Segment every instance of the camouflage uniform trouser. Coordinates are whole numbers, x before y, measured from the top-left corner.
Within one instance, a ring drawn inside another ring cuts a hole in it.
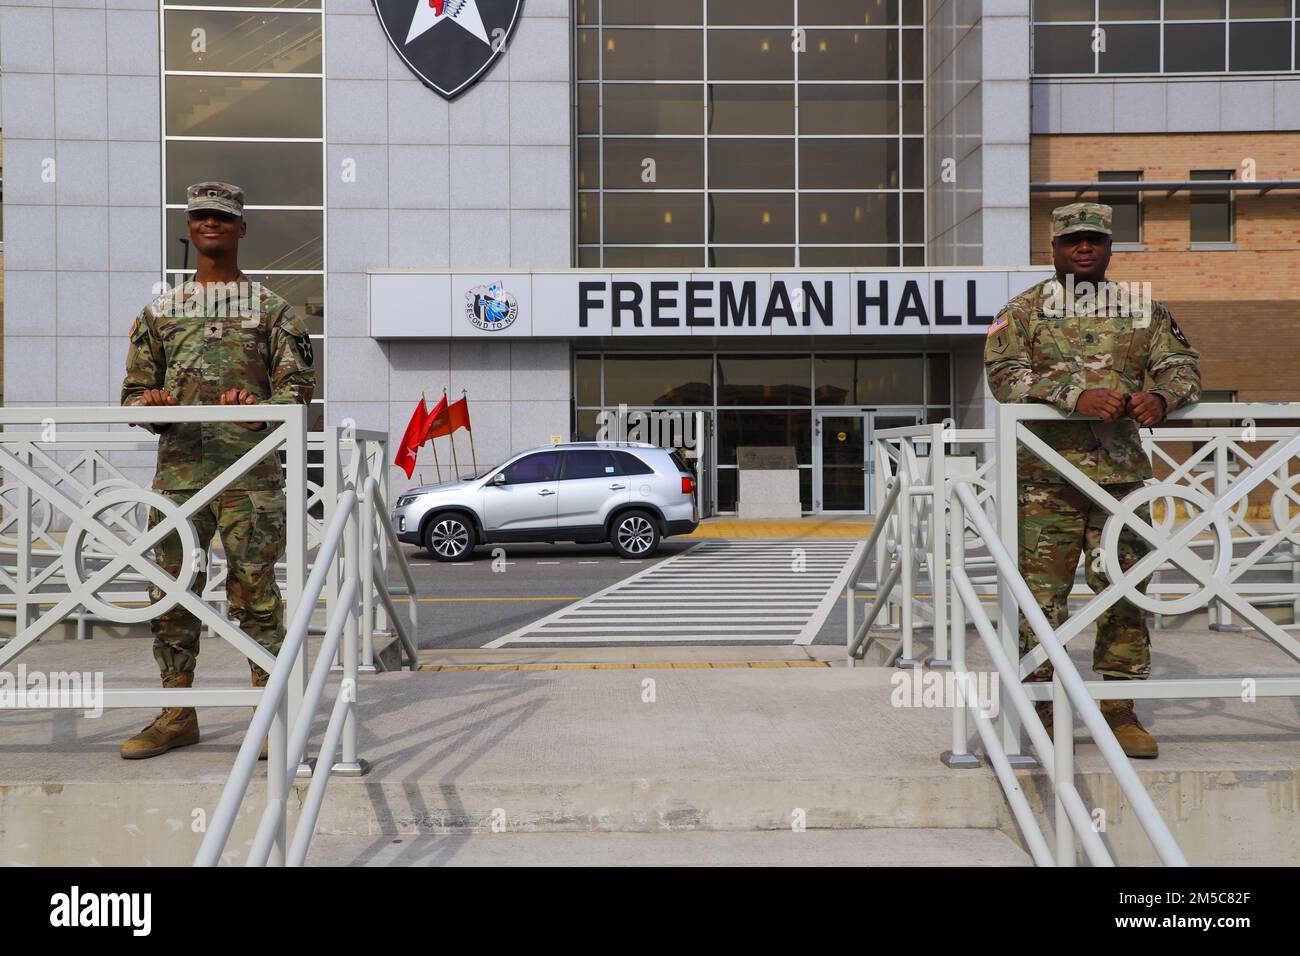
[[[1068,602],[1081,552],[1086,548],[1085,581],[1095,593],[1110,585],[1096,552],[1100,545],[1101,532],[1110,513],[1092,503],[1082,492],[1068,484],[1023,484],[1018,487],[1020,569],[1044,614],[1054,629],[1068,619]],[[1093,663],[1094,672],[1108,679],[1146,679],[1150,668],[1150,638],[1143,610],[1122,599],[1098,617]],[[1148,553],[1149,547],[1133,530],[1122,531],[1118,547],[1121,567],[1126,570]],[[1019,619],[1020,652],[1022,657],[1038,644],[1022,613]],[[1109,484],[1104,488],[1118,500],[1143,484],[1139,483]],[[1045,660],[1026,680],[1045,681],[1052,679],[1052,665]],[[1136,510],[1142,519],[1150,523],[1149,509],[1145,505]],[[1146,580],[1138,586],[1145,593]]]
[[[191,515],[198,539],[205,552],[215,533],[219,531],[227,563],[226,591],[231,615],[249,635],[274,655],[278,653],[284,637],[284,607],[275,576],[275,562],[285,554],[285,496],[280,489],[256,491],[230,490],[220,493],[208,505]],[[162,674],[194,671],[199,650],[200,620],[179,605],[150,621],[154,639],[153,653]],[[172,576],[179,575],[184,557],[179,536],[173,532],[155,547],[155,561]],[[160,492],[177,504],[185,502],[195,491],[165,491]],[[202,572],[197,575],[191,590],[200,595],[206,583],[206,553]],[[150,528],[163,519],[161,513],[151,508],[149,519]],[[162,598],[161,590],[149,588],[154,603]],[[250,661],[253,675],[264,676],[265,672]]]

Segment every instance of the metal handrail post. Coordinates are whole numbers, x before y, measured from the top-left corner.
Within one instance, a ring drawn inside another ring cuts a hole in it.
[[[332,767],[333,772],[359,776],[364,770],[357,756],[357,711],[355,698],[348,703],[347,714],[343,725],[341,755],[339,762]],[[341,654],[344,681],[350,681],[352,686],[356,686],[358,667],[359,594],[352,599],[344,630]],[[362,507],[359,501],[357,507],[352,510],[346,526],[343,539],[345,581],[359,581],[360,539],[358,524]],[[349,488],[355,492],[355,486]]]
[[[968,703],[962,686],[957,682],[966,681],[967,675],[965,636],[965,611],[960,594],[955,587],[951,593],[951,667],[958,696],[952,706],[952,749],[941,755],[941,760],[948,766],[954,768],[977,767],[981,765],[979,758],[969,753]],[[963,504],[954,497],[947,517],[951,524],[951,534],[958,543],[953,550],[953,568],[954,578],[965,575],[965,555],[960,543],[964,537],[965,514]]]
[[[27,482],[21,480],[18,484],[18,505],[16,571],[17,577],[15,599],[16,605],[15,634],[19,634],[28,627],[31,622],[29,601],[31,574],[31,542],[32,494]],[[19,454],[20,461],[29,468],[32,464],[31,453],[24,449]]]
[[[1073,714],[1069,698],[1059,676],[1053,675],[1053,733],[1056,846],[1056,861],[1058,866],[1072,867],[1077,864],[1074,832],[1062,794],[1065,787],[1074,786],[1073,751]]]
[[[997,408],[997,426],[995,434],[995,449],[997,476],[995,501],[998,515],[997,532],[1003,547],[1018,560],[1018,479],[1017,468],[1019,423],[1015,417],[1015,406],[999,404]],[[999,632],[1003,649],[1011,660],[1019,661],[1018,606],[1011,588],[998,587]],[[1015,708],[1001,708],[1000,713],[1002,744],[1008,756],[1023,764],[1037,763],[1031,758],[1021,754],[1020,723]]]
[[[373,454],[371,475],[376,478],[379,491],[375,506],[380,515],[384,516],[388,515],[388,482],[385,477],[387,465],[386,454],[387,444],[378,440],[366,439],[368,453]],[[376,534],[376,542],[379,552],[381,570],[385,583],[388,579],[387,575],[390,559],[389,549],[383,535]],[[386,632],[390,627],[387,610],[382,603],[375,608],[375,629]]]
[[[357,452],[359,463],[356,487],[358,491],[360,504],[358,515],[360,521],[359,546],[359,559],[362,599],[361,610],[361,667],[368,671],[374,671],[374,640],[375,594],[374,563],[372,556],[374,551],[375,493],[378,484],[367,482],[370,463],[358,445]]]
[[[901,638],[901,656],[896,663],[898,667],[916,667],[919,663],[914,656],[912,628],[914,591],[915,587],[915,570],[913,562],[913,530],[911,522],[913,506],[911,491],[912,479],[905,455],[900,456],[899,480],[901,488],[898,502],[894,513],[899,515],[899,533],[898,551],[901,568],[901,601],[900,616]]]
[[[290,406],[290,415],[284,426],[288,434],[284,443],[286,483],[286,607],[295,613],[303,600],[308,565],[307,554],[306,500],[307,496],[307,423],[305,405]],[[306,689],[307,668],[306,640],[301,651],[295,655],[288,685],[288,720],[295,720],[300,712]],[[283,848],[283,837],[281,833],[278,844]],[[313,597],[310,611],[314,611],[315,597]]]
[[[341,491],[339,425],[330,425],[325,428],[322,467],[322,480],[323,484],[322,501],[323,514],[322,528],[328,528],[332,523]],[[336,554],[329,558],[330,564],[325,586],[326,602],[326,620],[332,619],[339,601],[340,575],[341,567]],[[317,560],[322,560],[323,548],[317,551]]]
[[[933,667],[950,667],[947,626],[947,570],[946,471],[946,458],[945,425],[940,423],[931,425],[932,433],[929,459],[930,509],[929,527],[931,540],[931,586],[933,598],[933,656],[929,663]]]
[[[268,737],[267,807],[276,806],[274,832],[267,865],[283,866],[285,861],[287,826],[287,804],[290,779],[279,769],[285,766],[287,759],[287,726],[289,718],[288,700],[282,696],[277,706]],[[305,657],[307,644],[304,640],[301,656]]]

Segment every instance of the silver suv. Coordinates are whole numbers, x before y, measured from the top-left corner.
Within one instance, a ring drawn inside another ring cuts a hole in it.
[[[663,537],[692,533],[698,526],[694,476],[679,452],[640,443],[587,443],[562,444],[523,452],[476,478],[411,489],[398,497],[392,519],[400,541],[424,546],[438,561],[465,561],[479,544],[533,541],[610,542],[617,553],[626,558],[643,558],[655,554]]]

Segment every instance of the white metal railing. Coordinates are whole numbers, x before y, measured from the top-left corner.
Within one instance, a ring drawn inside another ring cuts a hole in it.
[[[955,538],[964,536],[968,519],[986,541],[1004,591],[1011,593],[1023,608],[1025,616],[1052,665],[1053,742],[1038,719],[1015,662],[1002,647],[995,628],[966,573],[964,548],[955,549],[951,571],[954,588],[951,619],[953,659],[957,700],[953,702],[952,750],[944,757],[951,767],[971,763],[967,749],[967,715],[972,716],[986,753],[1001,784],[1036,865],[1074,865],[1076,835],[1093,866],[1114,866],[1114,860],[1092,823],[1092,817],[1073,781],[1073,716],[1076,711],[1095,742],[1157,854],[1166,865],[1187,866],[1187,860],[1133,768],[1069,656],[1036,602],[1013,557],[993,528],[969,483],[956,481],[950,505],[950,532]],[[1009,698],[1025,727],[1055,792],[1056,855],[1052,854],[1012,768],[992,717],[983,713],[966,660],[966,615],[967,611],[997,669],[1002,697]]]

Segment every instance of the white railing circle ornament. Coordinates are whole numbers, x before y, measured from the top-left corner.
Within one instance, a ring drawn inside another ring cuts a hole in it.
[[[1300,513],[1291,514],[1291,503],[1300,504],[1295,492],[1300,485],[1300,475],[1290,477],[1285,486],[1279,485],[1271,498],[1270,505],[1272,520],[1276,532],[1281,533],[1291,544],[1300,544]]]
[[[1171,561],[1205,586],[1209,577],[1221,582],[1226,581],[1233,555],[1231,529],[1227,514],[1209,494],[1188,486],[1172,484],[1152,484],[1135,490],[1116,503],[1114,510],[1103,526],[1100,542],[1105,573],[1111,585],[1120,587],[1125,599],[1139,608],[1158,614],[1173,615],[1189,613],[1205,606],[1204,589],[1166,601],[1137,590],[1139,579],[1122,569],[1118,549],[1120,535],[1130,525],[1142,521],[1136,514],[1137,508],[1158,498],[1181,498],[1196,506],[1199,511],[1212,513],[1216,545],[1214,558],[1209,561],[1195,554],[1187,544],[1176,555],[1168,553],[1163,546],[1150,549],[1161,553],[1162,562]],[[1212,561],[1213,567],[1208,575],[1202,574]],[[1160,530],[1153,520],[1152,527]]]
[[[16,484],[6,484],[0,488],[0,546],[17,547],[18,500],[9,496],[19,491],[21,486]],[[48,534],[52,517],[52,511],[49,502],[33,493],[31,497],[31,532],[33,536]],[[9,529],[13,529],[13,533],[9,533]]]
[[[128,550],[122,559],[136,571],[145,574],[150,559],[137,550],[132,550],[134,543],[118,535],[97,518],[103,512],[124,504],[143,504],[158,510],[163,516],[162,524],[172,520],[172,530],[180,535],[182,555],[193,555],[199,552],[197,533],[188,518],[173,519],[181,506],[156,492],[134,486],[109,489],[83,505],[83,510],[74,517],[64,542],[63,561],[68,588],[87,610],[115,623],[143,623],[170,610],[191,587],[199,571],[197,562],[183,560],[180,576],[172,579],[157,602],[140,607],[126,607],[103,600],[96,593],[83,589],[87,576],[84,560],[87,555],[82,543],[88,536],[93,537],[105,553],[113,553],[90,529],[91,521],[124,544]],[[171,530],[159,540],[170,536]]]
[[[96,499],[115,489],[125,489],[138,490],[139,486],[125,478],[108,478],[97,482],[86,491],[81,500],[82,507],[89,506]],[[122,503],[122,507],[114,513],[117,518],[124,518],[129,513],[132,525],[138,530],[144,530],[147,525],[147,511],[142,515],[139,509],[146,508],[144,501],[135,500]]]

